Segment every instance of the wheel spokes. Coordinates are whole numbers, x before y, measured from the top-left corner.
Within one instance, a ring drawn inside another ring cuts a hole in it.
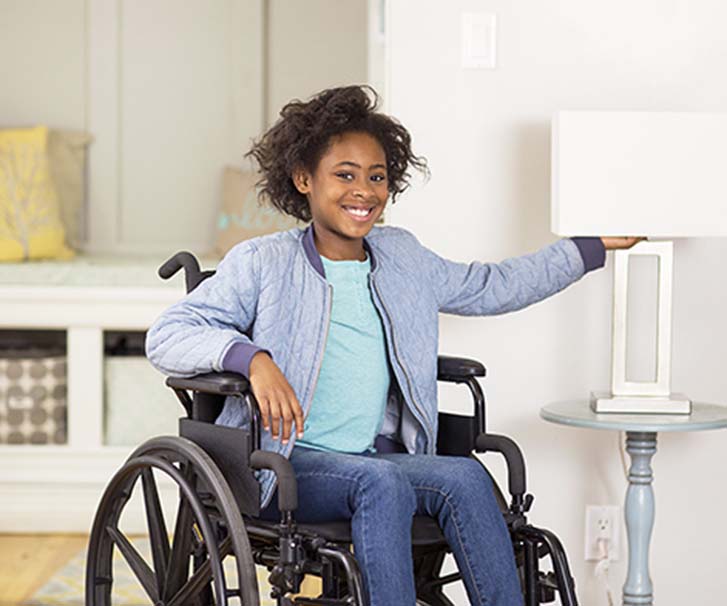
[[[212,572],[209,558],[188,580],[180,590],[167,602],[167,606],[180,606],[186,604],[193,597],[199,594],[209,583],[212,579]],[[223,559],[232,552],[232,542],[228,536],[220,545],[220,558]]]
[[[152,604],[201,606],[226,605],[231,597],[238,597],[245,606],[258,606],[259,598],[253,560],[244,522],[237,507],[235,498],[219,470],[200,447],[183,439],[168,437],[155,438],[140,446],[114,476],[105,491],[95,517],[89,547],[86,571],[86,603],[90,606],[111,606],[118,596],[113,595],[113,552],[118,549],[136,582]],[[178,488],[179,499],[175,519],[167,515],[166,500],[160,473],[171,480]],[[132,531],[137,532],[138,512],[146,523],[151,549],[148,555],[129,538]],[[234,553],[236,586],[229,590],[226,583],[232,579],[232,571],[224,569],[223,562]],[[129,513],[132,505],[145,507],[145,511]]]
[[[134,573],[149,597],[154,602],[158,601],[159,595],[157,587],[157,581],[153,572],[136,549],[126,537],[117,528],[107,525],[106,530],[122,554],[131,569]]]
[[[158,595],[162,595],[164,588],[163,584],[167,576],[167,566],[170,555],[170,549],[165,522],[156,483],[153,474],[152,468],[146,468],[141,473],[145,507],[155,573],[156,573]]]
[[[168,573],[165,579],[163,594],[165,601],[177,593],[185,583],[188,577],[189,559],[191,552],[191,530],[193,518],[192,511],[186,499],[182,498],[179,504],[170,556],[167,568]]]

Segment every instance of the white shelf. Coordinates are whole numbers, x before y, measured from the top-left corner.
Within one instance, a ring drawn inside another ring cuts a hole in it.
[[[102,447],[94,449],[77,449],[66,446],[42,446],[19,445],[15,446],[0,446],[0,491],[4,497],[0,501],[0,532],[6,533],[21,532],[90,532],[95,512],[106,485],[128,457],[135,447]],[[125,517],[125,529],[129,532],[143,533],[147,531],[142,509],[131,507]],[[159,487],[165,506],[175,501],[175,487],[168,482]]]
[[[181,288],[157,287],[104,287],[3,285],[0,289],[0,329],[61,329],[67,331],[68,405],[68,443],[64,445],[0,445],[0,532],[87,532],[103,489],[134,447],[112,447],[103,445],[103,331],[108,330],[146,330],[163,311],[182,296]]]

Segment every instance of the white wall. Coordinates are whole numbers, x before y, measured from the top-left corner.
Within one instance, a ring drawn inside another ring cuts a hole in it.
[[[34,125],[42,122],[52,127],[82,129],[84,125],[85,109],[84,72],[85,68],[84,11],[84,0],[66,0],[62,2],[43,0],[0,0],[0,72],[2,79],[0,86],[0,127]]]
[[[416,151],[429,157],[432,181],[416,187],[389,210],[388,221],[412,229],[424,244],[453,259],[498,260],[533,250],[555,239],[549,232],[549,118],[555,109],[606,109],[727,111],[727,42],[723,29],[727,8],[713,0],[628,1],[574,0],[537,1],[459,0],[389,0],[387,108],[411,130]],[[490,430],[515,436],[528,456],[530,489],[536,496],[531,521],[557,530],[569,553],[583,605],[606,605],[602,580],[594,580],[594,565],[583,561],[583,529],[585,504],[622,504],[626,486],[616,433],[573,429],[546,423],[538,418],[539,407],[556,400],[586,397],[591,390],[609,387],[611,269],[607,267],[552,299],[513,315],[480,319],[441,316],[441,351],[478,357],[487,365]],[[727,558],[723,545],[727,529],[719,517],[727,489],[721,462],[727,454],[727,436],[720,431],[677,435],[661,434],[655,460],[656,517],[650,567],[659,606],[720,603]],[[727,295],[724,265],[727,242],[720,240],[677,241],[675,265],[673,387],[699,401],[727,403],[727,380],[722,365],[727,356],[724,311]],[[460,12],[475,10],[498,14],[498,67],[491,72],[460,69]],[[625,552],[611,570],[612,585],[619,595],[626,570]],[[465,408],[466,398],[448,390],[443,393],[443,408]],[[467,603],[460,591],[457,604]]]
[[[0,0],[0,72],[4,78],[0,98],[0,127],[45,124],[57,128],[86,130],[95,137],[89,151],[88,250],[134,254],[153,253],[164,255],[184,247],[199,253],[209,252],[220,198],[222,167],[239,161],[250,140],[260,132],[263,124],[262,89],[263,41],[262,0],[222,0],[193,2],[120,0]]]
[[[220,199],[222,170],[225,164],[240,164],[250,142],[262,132],[268,115],[272,122],[283,104],[294,97],[305,98],[325,87],[367,80],[367,0],[198,0],[187,2],[167,0],[0,0],[0,127],[38,124],[86,130],[96,137],[90,148],[88,228],[87,251],[165,255],[184,247],[200,255],[211,250]]]
[[[187,245],[199,253],[209,252],[221,195],[222,168],[227,164],[239,164],[248,142],[261,128],[261,13],[258,2],[218,0],[211,2],[193,2],[124,0],[118,4],[118,18],[111,23],[118,28],[117,72],[117,136],[118,188],[112,194],[117,200],[117,221],[113,235],[117,247],[127,252],[152,250],[172,252]],[[94,248],[106,249],[105,234],[94,233],[91,221]],[[110,135],[110,121],[95,122],[104,135]],[[91,111],[103,102],[98,94],[91,97]],[[90,52],[100,53],[96,45]]]
[[[368,17],[366,0],[267,0],[267,63],[266,120],[268,125],[274,123],[282,107],[293,98],[305,99],[325,88],[367,82],[367,39]]]

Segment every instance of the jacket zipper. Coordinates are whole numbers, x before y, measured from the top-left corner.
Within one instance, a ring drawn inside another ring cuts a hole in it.
[[[426,418],[422,411],[417,404],[413,394],[413,390],[411,382],[399,355],[393,333],[393,325],[391,321],[391,316],[388,311],[378,288],[371,274],[368,279],[373,286],[379,301],[384,310],[388,319],[391,333],[391,346],[396,360],[404,375],[409,391],[411,399],[417,414],[415,416],[424,430],[427,436],[428,445],[428,451],[432,449],[433,442],[431,429],[426,422]]]
[[[311,403],[314,396],[322,365],[330,326],[330,321],[332,309],[333,295],[333,288],[331,284],[326,284],[329,293],[327,313],[323,343],[323,351],[320,356],[318,365],[316,371],[316,375],[312,386],[311,397]]]
[[[319,377],[325,351],[325,346],[326,344],[330,326],[330,320],[332,308],[332,299],[333,301],[332,292],[333,288],[331,284],[326,284],[329,293],[324,337],[323,342],[324,343],[323,352],[320,356],[320,360],[317,366],[315,378],[313,383],[310,397],[312,402]],[[288,456],[292,450],[293,445],[293,441],[291,441],[286,449],[282,451]],[[308,414],[304,416],[307,418]],[[308,412],[310,412],[310,406]]]

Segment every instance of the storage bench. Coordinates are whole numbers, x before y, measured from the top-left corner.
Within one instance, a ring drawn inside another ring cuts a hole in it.
[[[0,331],[12,331],[16,336],[23,331],[52,330],[64,331],[67,362],[67,438],[65,444],[0,444],[0,532],[87,531],[103,488],[134,446],[107,445],[104,435],[106,422],[104,412],[104,368],[108,366],[104,357],[104,333],[110,331],[145,331],[160,313],[184,294],[184,284],[181,274],[166,282],[157,277],[156,270],[165,258],[127,259],[82,256],[68,262],[32,262],[16,264],[0,264]],[[169,413],[172,425],[182,411],[169,390]],[[159,386],[164,378],[158,374]]]

